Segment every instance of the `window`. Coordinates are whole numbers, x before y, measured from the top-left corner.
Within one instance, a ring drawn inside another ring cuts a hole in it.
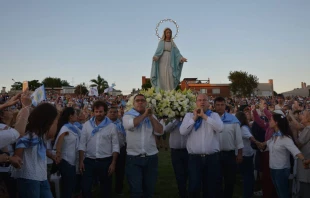
[[[200,93],[204,94],[207,93],[207,89],[200,89]]]
[[[212,94],[220,94],[220,89],[219,88],[216,88],[212,89]]]

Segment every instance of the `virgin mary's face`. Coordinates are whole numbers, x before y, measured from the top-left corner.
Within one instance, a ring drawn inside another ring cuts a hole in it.
[[[167,29],[165,32],[165,38],[171,39],[169,38],[171,38],[171,34],[172,34],[171,30]]]

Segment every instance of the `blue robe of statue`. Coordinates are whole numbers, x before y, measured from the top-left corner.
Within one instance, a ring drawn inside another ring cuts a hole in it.
[[[183,63],[180,63],[182,56],[180,52],[174,43],[175,42],[171,42],[171,50],[170,52],[166,50],[165,45],[165,41],[161,40],[158,45],[157,49],[154,56],[160,58],[156,61],[153,61],[152,65],[151,74],[150,80],[153,87],[155,87],[156,91],[161,90],[159,89],[166,90],[170,90],[174,89],[179,85],[180,81],[181,74],[183,66]],[[165,78],[159,74],[166,71],[160,71],[160,69],[168,70],[165,66],[168,65],[169,68],[169,62],[168,64],[166,60],[170,60],[170,66],[172,70],[168,69],[170,72],[167,73],[169,81],[170,82],[166,82],[167,77],[166,75],[166,79],[162,79]],[[171,83],[171,85],[167,86],[160,86],[166,83]],[[162,60],[160,59],[163,58]]]

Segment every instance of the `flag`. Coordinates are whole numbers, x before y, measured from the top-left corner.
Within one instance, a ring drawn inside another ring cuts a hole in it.
[[[99,94],[98,95],[98,91],[97,87],[90,87],[90,90],[88,95],[91,96],[98,96]]]
[[[112,83],[112,85],[104,90],[104,93],[112,92],[114,87],[116,86],[115,83]]]
[[[44,100],[46,100],[46,96],[45,89],[44,85],[41,86],[35,90],[33,94],[31,95],[32,103],[35,107],[36,106],[41,102]]]

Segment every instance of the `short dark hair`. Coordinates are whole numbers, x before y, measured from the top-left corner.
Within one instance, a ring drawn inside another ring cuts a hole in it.
[[[223,97],[219,96],[220,97],[216,97],[214,100],[214,104],[215,106],[216,102],[226,102],[226,101]]]
[[[110,110],[114,110],[113,109],[117,111],[118,111],[118,108],[114,106],[112,106],[108,109]]]
[[[108,110],[108,106],[105,102],[101,100],[98,100],[94,102],[92,106],[92,112],[93,110],[93,113],[95,108],[104,107],[104,111],[107,112]]]
[[[225,110],[228,112],[226,113],[230,113],[230,109],[231,111],[230,106],[226,105]]]
[[[140,94],[138,94],[134,96],[134,101],[137,96],[141,96],[145,98],[143,99],[146,99],[144,95],[139,93]]]
[[[241,111],[240,111],[235,114],[237,115],[235,115],[240,122],[240,125],[241,127],[245,125],[248,126],[249,126],[249,122],[248,121],[245,113]]]
[[[284,99],[284,95],[282,94],[278,94],[277,97]]]

